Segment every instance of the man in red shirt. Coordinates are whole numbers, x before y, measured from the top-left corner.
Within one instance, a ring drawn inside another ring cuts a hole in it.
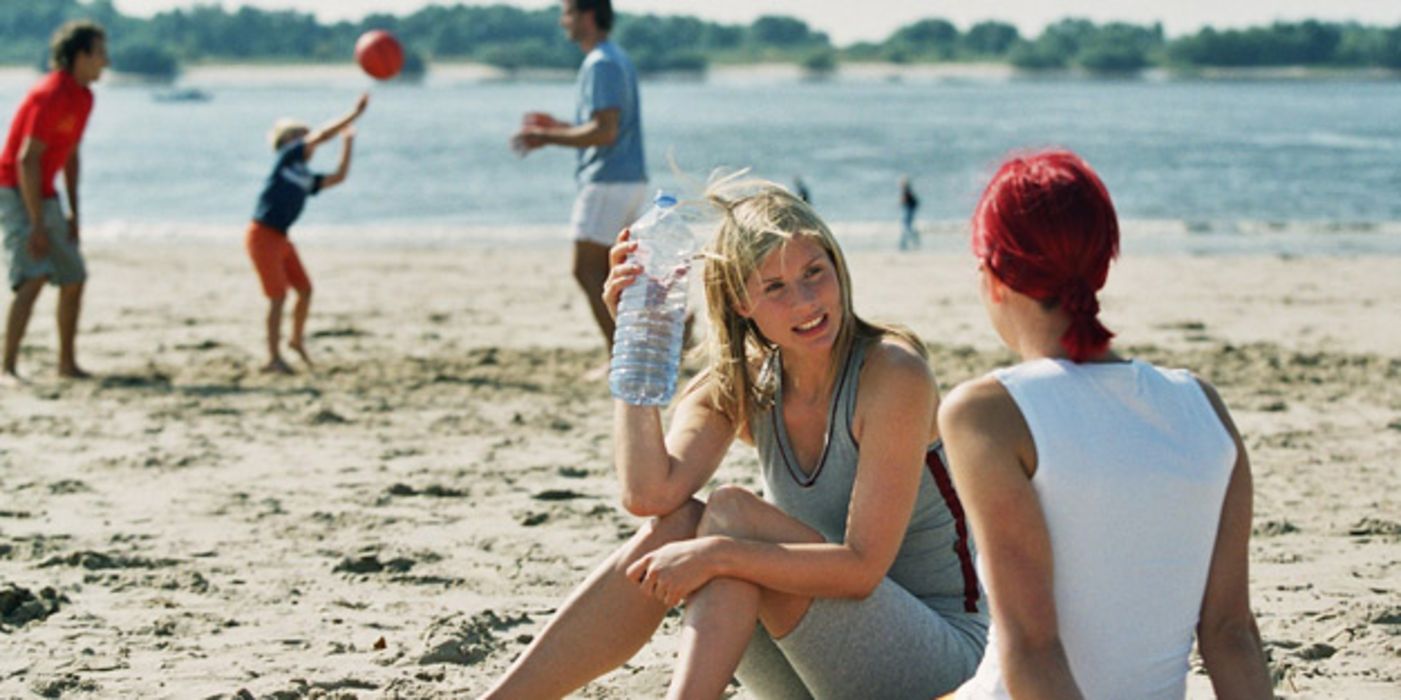
[[[35,302],[44,284],[49,281],[60,288],[58,323],[60,346],[58,371],[63,377],[80,378],[88,376],[76,363],[74,346],[86,270],[79,248],[78,184],[79,174],[79,145],[94,99],[88,86],[99,78],[108,63],[104,30],[96,23],[81,21],[67,23],[56,31],[51,42],[53,70],[31,89],[17,109],[0,157],[0,223],[9,264],[9,285],[14,293],[7,319],[1,382],[19,382],[16,367],[18,351]],[[58,199],[54,179],[62,169],[68,204],[67,215]]]

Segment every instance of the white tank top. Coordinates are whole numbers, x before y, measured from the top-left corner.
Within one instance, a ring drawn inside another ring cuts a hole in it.
[[[1054,593],[1061,638],[1076,682],[1087,699],[1184,698],[1189,657],[1204,593],[1226,488],[1236,459],[1235,444],[1196,379],[1186,370],[1164,370],[1143,362],[1081,364],[1045,358],[994,372],[1023,414],[1035,444],[1038,466],[1031,481],[1047,521],[1054,561]],[[1003,681],[998,650],[998,624],[992,619],[987,651],[975,677],[958,692],[959,699],[1010,698]],[[990,587],[988,593],[994,602],[999,591]]]

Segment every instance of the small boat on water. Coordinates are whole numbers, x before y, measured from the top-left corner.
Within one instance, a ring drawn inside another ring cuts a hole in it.
[[[198,88],[190,87],[184,87],[158,91],[152,94],[153,99],[158,102],[205,102],[213,99],[211,94]]]

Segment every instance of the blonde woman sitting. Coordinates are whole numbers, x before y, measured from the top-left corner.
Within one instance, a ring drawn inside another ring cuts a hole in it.
[[[973,548],[944,463],[936,425],[937,389],[921,342],[905,330],[864,322],[852,308],[851,282],[842,252],[826,225],[800,200],[772,183],[732,183],[711,189],[708,199],[724,213],[703,274],[712,329],[710,365],[684,390],[666,431],[659,410],[615,402],[615,460],[626,508],[650,521],[584,581],[487,698],[558,698],[624,663],[650,639],[669,609],[685,601],[686,615],[668,698],[718,698],[735,675],[751,696],[762,698],[928,698],[952,690],[971,675],[982,654],[987,620],[972,560]],[[765,497],[735,486],[720,486],[703,502],[696,499],[736,438],[758,449]],[[624,231],[613,250],[604,300],[615,313],[619,294],[640,272],[625,259],[633,247]]]

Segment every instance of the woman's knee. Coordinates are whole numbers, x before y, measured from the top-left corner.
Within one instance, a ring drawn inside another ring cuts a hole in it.
[[[758,496],[744,488],[732,485],[723,485],[713,491],[707,501],[697,529],[697,536],[718,535],[745,536],[751,529],[747,515],[752,511],[752,507],[760,500]]]

